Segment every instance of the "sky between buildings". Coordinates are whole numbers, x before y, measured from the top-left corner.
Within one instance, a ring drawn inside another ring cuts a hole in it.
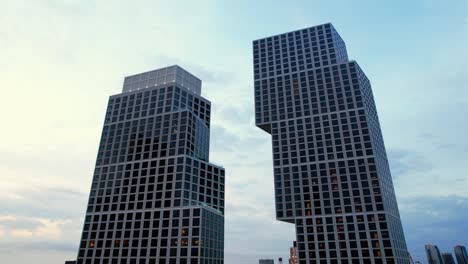
[[[252,51],[252,40],[328,22],[332,22],[346,43],[350,59],[357,60],[371,80],[389,158],[407,242],[414,259],[425,261],[424,244],[433,242],[443,251],[451,251],[456,244],[468,244],[468,17],[467,2],[463,0],[365,1],[180,1],[2,0],[0,4],[0,147],[0,261],[6,264],[62,264],[65,259],[75,260],[108,96],[120,92],[124,76],[174,64],[178,64],[203,80],[202,95],[212,101],[211,158],[226,167],[226,227],[225,264],[255,263],[260,258],[285,258],[294,238],[293,225],[275,221],[270,136],[254,126]]]

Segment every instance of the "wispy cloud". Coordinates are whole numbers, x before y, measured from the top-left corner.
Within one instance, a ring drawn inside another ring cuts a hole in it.
[[[392,171],[392,175],[394,180],[396,180],[400,177],[408,176],[412,173],[418,172],[421,173],[425,173],[431,170],[433,166],[430,162],[423,157],[418,154],[418,153],[403,149],[395,149],[397,150],[389,149],[388,152],[388,157]]]
[[[0,255],[4,258],[8,258],[13,254],[22,254],[27,251],[35,255],[34,251],[51,254],[56,254],[53,252],[65,252],[70,255],[74,255],[80,234],[85,210],[84,205],[87,197],[79,191],[73,189],[57,188],[43,188],[33,189],[29,188],[13,193],[8,193],[0,195]],[[81,201],[79,204],[75,201]]]

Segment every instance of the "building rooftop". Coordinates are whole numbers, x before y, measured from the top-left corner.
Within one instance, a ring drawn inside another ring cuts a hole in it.
[[[156,86],[171,83],[175,83],[197,94],[201,95],[201,80],[179,66],[176,65],[166,67],[125,77],[122,92],[124,93]]]
[[[328,22],[329,23],[325,23],[309,27],[302,28],[300,29],[294,30],[287,32],[273,35],[266,37],[264,37],[253,40],[253,42],[256,42],[261,40],[272,39],[281,36],[290,34],[294,34],[297,32],[301,32],[305,30],[308,30],[325,26],[325,25],[329,25],[330,27],[334,28],[332,23]]]

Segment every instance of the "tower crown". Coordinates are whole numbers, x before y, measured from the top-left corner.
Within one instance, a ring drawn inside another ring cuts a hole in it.
[[[125,77],[122,92],[130,92],[160,85],[171,83],[176,83],[185,88],[199,95],[201,94],[201,80],[196,77],[181,67],[176,65],[166,67],[154,70],[133,75]]]

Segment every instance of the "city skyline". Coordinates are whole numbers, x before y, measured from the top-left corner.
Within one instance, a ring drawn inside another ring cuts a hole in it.
[[[211,147],[213,160],[223,164],[228,172],[226,196],[226,264],[256,263],[262,256],[270,258],[287,257],[294,232],[292,225],[276,222],[274,213],[271,148],[271,141],[265,133],[254,126],[253,85],[251,41],[262,37],[328,22],[332,22],[346,41],[351,60],[356,58],[371,80],[378,109],[409,251],[415,260],[425,261],[424,243],[437,244],[443,252],[452,252],[455,244],[467,245],[467,229],[468,183],[466,176],[468,130],[465,111],[467,107],[467,73],[466,1],[398,1],[386,2],[364,1],[360,3],[321,1],[305,1],[292,3],[239,1],[235,3],[214,1],[190,2],[173,1],[169,2],[144,1],[137,5],[117,1],[112,6],[94,1],[20,1],[3,2],[0,14],[0,46],[2,50],[0,81],[5,90],[0,100],[1,119],[6,129],[1,130],[0,197],[0,259],[12,263],[60,263],[75,256],[81,231],[100,132],[108,95],[118,93],[122,80],[117,77],[174,64],[179,64],[204,81],[202,95],[212,101],[213,121]]]

